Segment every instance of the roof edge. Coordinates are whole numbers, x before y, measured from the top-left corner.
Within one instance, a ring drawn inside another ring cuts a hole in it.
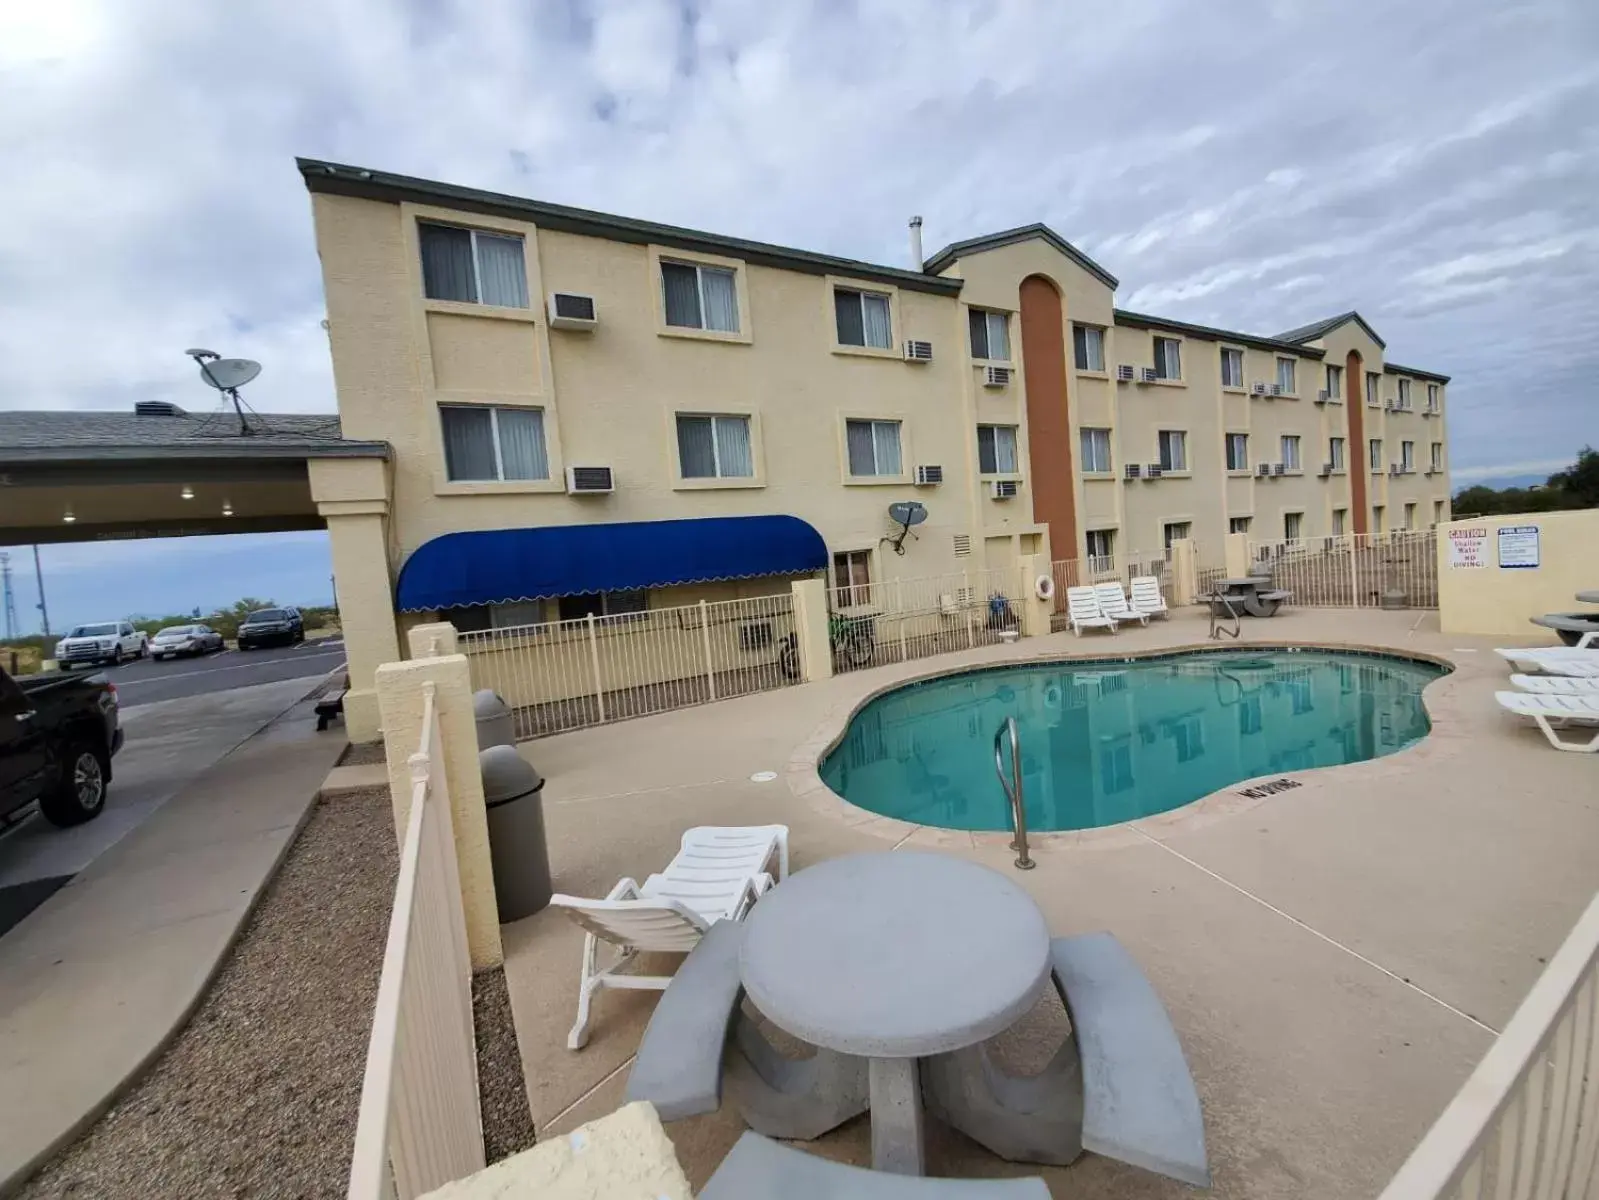
[[[1384,374],[1403,374],[1430,381],[1446,384],[1450,381],[1450,376],[1402,365],[1384,359]]]
[[[1316,340],[1351,320],[1355,321],[1379,347],[1386,349],[1386,342],[1362,316],[1356,309],[1349,311],[1275,335],[1276,339],[1298,343]]]
[[[1325,358],[1324,350],[1276,338],[1208,327],[1117,308],[1113,310],[1113,319],[1117,325],[1138,328],[1168,329],[1189,334],[1208,340],[1234,342],[1247,346],[1285,352],[1316,359]]]
[[[1044,241],[1096,277],[1114,291],[1119,285],[1118,279],[1090,257],[1043,223],[1035,223],[952,243],[944,247],[923,263],[924,270],[935,275],[963,255],[991,250],[1037,238]]]

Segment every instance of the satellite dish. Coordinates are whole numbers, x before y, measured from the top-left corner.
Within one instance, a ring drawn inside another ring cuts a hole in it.
[[[252,360],[233,358],[223,358],[201,364],[202,378],[210,385],[220,390],[229,391],[241,387],[256,378],[262,369],[261,364]]]
[[[890,504],[888,508],[889,517],[894,523],[907,527],[918,525],[926,520],[928,514],[925,505],[916,501],[903,501]]]

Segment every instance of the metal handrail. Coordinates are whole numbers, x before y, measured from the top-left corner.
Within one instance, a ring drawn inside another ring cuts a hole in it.
[[[1020,759],[1019,735],[1014,717],[1007,717],[995,734],[994,751],[996,771],[1010,805],[1014,837],[1009,847],[1019,853],[1014,865],[1020,870],[1030,870],[1036,865],[1029,856]],[[1005,769],[1003,749],[1007,733],[1011,749],[1011,767],[1009,780]]]
[[[1240,638],[1242,626],[1240,616],[1233,605],[1230,597],[1218,590],[1206,597],[1210,610],[1210,621],[1209,638],[1218,641],[1224,633],[1235,639]],[[1218,602],[1225,607],[1233,622],[1233,627],[1229,629],[1221,625],[1217,608]]]

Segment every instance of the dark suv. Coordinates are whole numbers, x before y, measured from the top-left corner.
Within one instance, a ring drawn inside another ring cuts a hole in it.
[[[276,643],[289,644],[303,642],[305,637],[303,620],[298,610],[292,607],[285,606],[260,610],[250,613],[238,628],[237,640],[240,651]]]

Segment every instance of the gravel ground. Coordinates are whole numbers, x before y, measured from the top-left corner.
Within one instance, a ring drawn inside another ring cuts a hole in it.
[[[534,1141],[534,1132],[503,969],[495,969],[478,973],[472,981],[479,1081],[486,1159],[490,1164],[530,1147]]]
[[[380,764],[386,762],[384,745],[381,741],[372,743],[352,744],[347,747],[340,759],[338,765],[343,766],[348,765],[355,766]]]
[[[50,1163],[23,1189],[21,1196],[140,1200],[152,1197],[343,1197],[369,1030],[393,893],[396,854],[387,789],[370,789],[318,806],[196,1014],[149,1073],[82,1138]]]

